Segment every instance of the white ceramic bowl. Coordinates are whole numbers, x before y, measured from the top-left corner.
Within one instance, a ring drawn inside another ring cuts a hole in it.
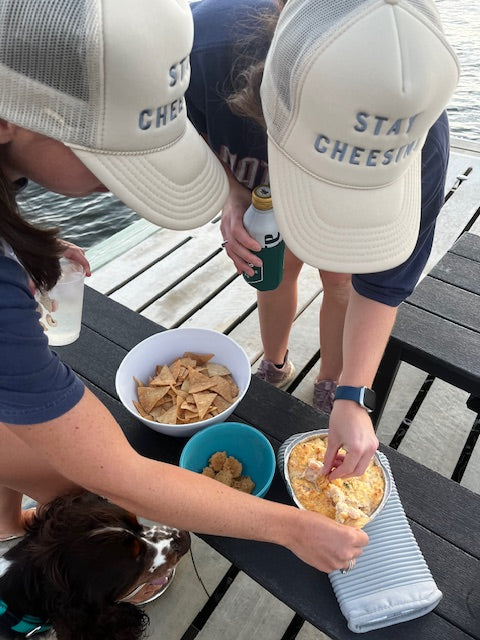
[[[118,369],[115,382],[117,394],[123,404],[133,416],[155,431],[168,435],[179,437],[187,437],[214,423],[225,422],[245,395],[251,381],[251,369],[249,360],[243,348],[225,334],[213,330],[196,328],[179,328],[164,331],[153,335],[139,343],[125,356]],[[156,364],[169,364],[187,351],[201,353],[212,353],[216,355],[209,361],[221,364],[229,369],[239,389],[238,397],[226,410],[211,418],[190,424],[178,425],[167,424],[147,419],[139,415],[132,401],[137,401],[137,386],[133,377],[146,381],[154,374]]]

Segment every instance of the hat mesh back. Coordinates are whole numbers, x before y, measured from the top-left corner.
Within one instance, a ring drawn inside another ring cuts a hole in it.
[[[100,44],[100,29],[95,0],[2,0],[0,7],[0,117],[20,126],[43,134],[66,143],[73,143],[89,146],[95,141],[98,110]]]
[[[385,3],[378,0],[343,0],[339,3],[328,0],[311,0],[306,1],[289,0],[282,12],[270,49],[275,55],[269,55],[269,68],[262,81],[262,105],[269,132],[273,139],[280,141],[285,133],[290,122],[293,105],[292,96],[296,96],[296,88],[301,76],[301,72],[308,64],[310,59],[328,40],[351,14],[364,8]],[[400,4],[408,6],[424,15],[426,19],[441,31],[442,29],[438,13],[431,0],[401,0]]]

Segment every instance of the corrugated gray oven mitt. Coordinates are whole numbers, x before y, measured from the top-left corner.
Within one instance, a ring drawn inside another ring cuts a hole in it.
[[[390,496],[380,514],[363,528],[369,536],[369,543],[357,561],[355,568],[346,574],[337,571],[330,573],[329,577],[342,612],[346,619],[349,628],[354,632],[361,633],[385,627],[419,617],[431,611],[441,601],[442,595],[434,580],[412,532],[399,497],[388,461],[385,455],[379,451],[378,455],[390,474],[392,483]]]
[[[401,623],[424,615],[436,607],[442,597],[442,592],[438,589],[411,529],[401,503],[388,460],[382,452],[377,453],[391,480],[391,493],[382,510],[364,529],[369,536],[369,543],[357,561],[355,568],[343,574],[338,570],[328,575],[341,610],[351,631],[361,633]],[[277,454],[278,465],[283,478],[284,454],[288,446],[299,433],[287,440],[280,448]],[[287,482],[287,490],[291,491]]]

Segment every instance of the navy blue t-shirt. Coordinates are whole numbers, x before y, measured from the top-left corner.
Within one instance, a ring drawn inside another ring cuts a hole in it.
[[[40,314],[36,311],[37,304],[30,290],[27,276],[22,266],[13,257],[8,257],[8,249],[0,243],[0,422],[15,424],[35,424],[59,417],[75,406],[84,395],[84,386],[68,366],[62,363],[49,347],[47,338],[39,322]]]
[[[239,182],[251,190],[260,183],[269,183],[266,133],[258,124],[247,118],[234,115],[224,100],[232,91],[231,77],[238,51],[235,44],[256,27],[259,14],[273,8],[273,0],[200,0],[191,3],[195,28],[194,43],[191,55],[191,81],[186,96],[189,117],[199,132],[206,135],[210,145],[223,161],[228,165]],[[430,130],[422,152],[422,209],[420,232],[416,247],[410,258],[401,265],[387,271],[370,274],[352,275],[354,289],[363,296],[391,306],[396,306],[411,294],[430,255],[436,220],[444,200],[445,181],[449,152],[449,132],[447,116],[444,112]],[[255,52],[258,57],[266,55],[267,44],[264,49]]]

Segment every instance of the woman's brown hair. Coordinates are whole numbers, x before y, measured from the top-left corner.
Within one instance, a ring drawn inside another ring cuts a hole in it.
[[[0,164],[0,237],[10,245],[18,259],[26,270],[37,288],[43,290],[51,289],[55,284],[60,276],[60,269],[59,258],[64,250],[59,241],[57,229],[42,229],[31,224],[22,218],[15,196],[15,187],[7,178],[2,170]]]
[[[257,28],[246,37],[236,43],[234,53],[234,62],[231,72],[232,91],[226,99],[228,106],[234,114],[252,119],[265,129],[265,124],[260,95],[260,87],[263,75],[266,53],[271,42],[280,13],[288,0],[275,0],[271,11],[264,11],[255,16],[257,23]],[[259,51],[264,54],[259,57]]]

